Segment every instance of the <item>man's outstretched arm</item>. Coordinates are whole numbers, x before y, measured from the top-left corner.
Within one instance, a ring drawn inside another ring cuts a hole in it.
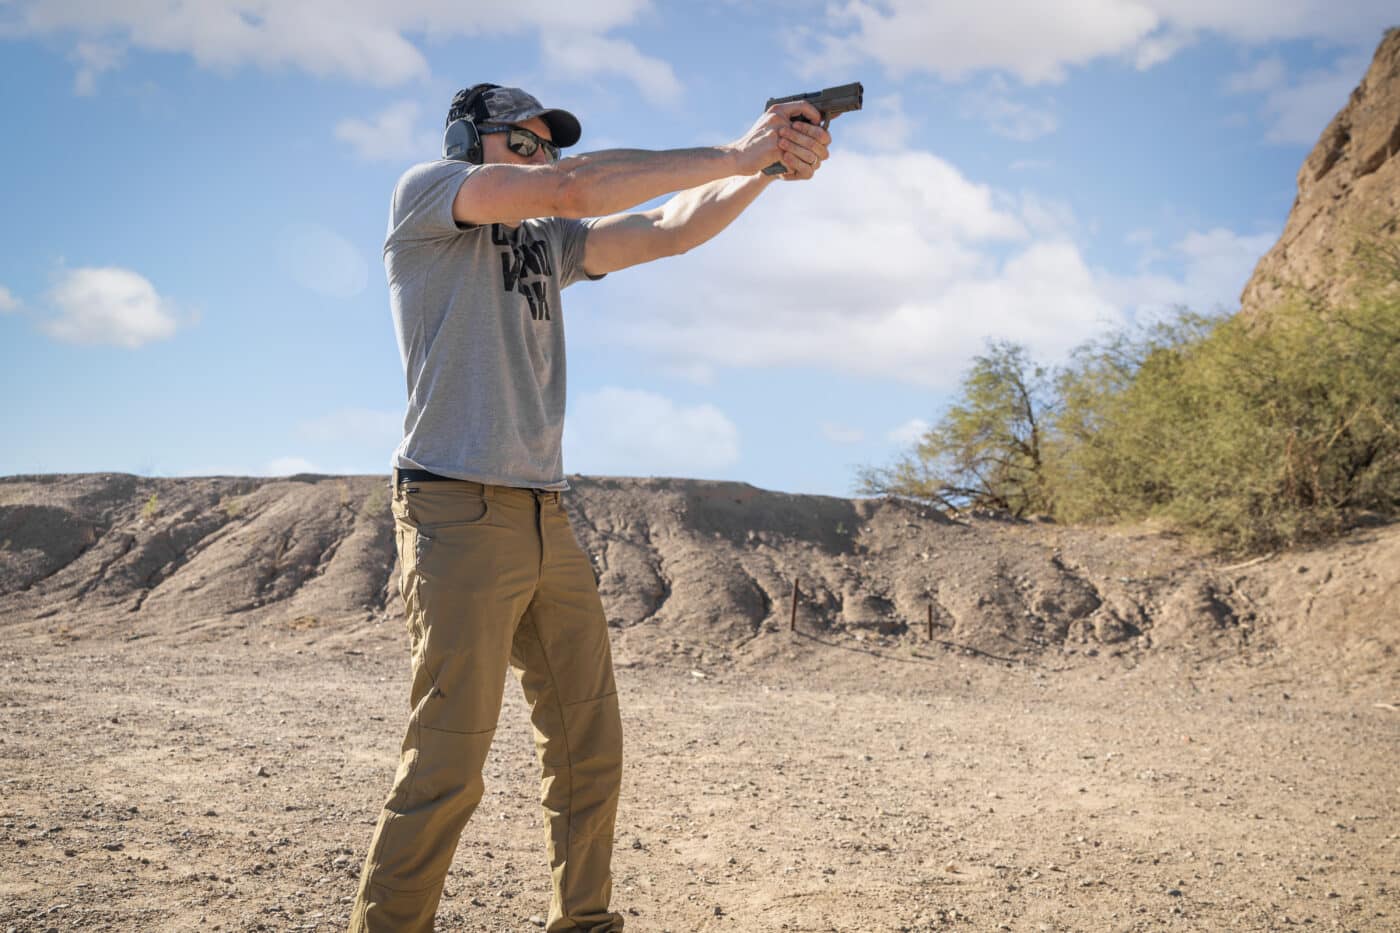
[[[785,155],[784,146],[797,136],[793,116],[819,121],[821,115],[807,102],[797,102],[772,106],[741,138],[727,145],[706,148],[660,151],[634,150],[605,150],[566,158],[552,165],[486,164],[467,176],[454,198],[453,217],[460,224],[516,223],[525,218],[553,216],[575,218],[603,216],[622,211],[668,193],[685,190],[722,178],[751,175]]]
[[[757,174],[723,178],[681,192],[660,207],[643,212],[614,214],[596,221],[585,243],[584,271],[592,277],[667,256],[678,255],[710,239],[730,224],[775,179],[808,180],[828,155],[829,133],[817,124],[793,122],[793,133],[780,141],[781,159],[791,170],[783,176]]]

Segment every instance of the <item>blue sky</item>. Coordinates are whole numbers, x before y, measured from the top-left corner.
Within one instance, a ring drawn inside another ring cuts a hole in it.
[[[0,474],[102,470],[160,475],[385,472],[400,429],[404,390],[380,259],[390,191],[403,169],[439,155],[442,117],[455,89],[484,80],[519,85],[582,118],[582,148],[665,148],[729,142],[747,130],[767,97],[862,80],[867,109],[835,122],[833,156],[811,183],[773,185],[728,232],[692,253],[570,288],[565,294],[571,384],[564,462],[569,472],[730,478],[785,491],[848,495],[857,465],[887,463],[938,415],[969,361],[995,337],[1021,341],[1046,363],[1107,329],[1178,304],[1226,312],[1288,215],[1300,162],[1362,75],[1386,26],[1400,24],[1392,4],[1362,0],[1240,0],[1225,9],[1200,0],[987,0],[977,5],[909,0],[690,4],[608,0],[588,4],[349,0],[0,0],[0,118],[9,131],[0,158],[0,378],[5,398]]]

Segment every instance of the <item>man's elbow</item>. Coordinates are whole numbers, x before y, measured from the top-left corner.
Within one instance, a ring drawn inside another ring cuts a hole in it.
[[[651,235],[651,258],[662,258],[683,255],[700,242],[689,236],[683,226],[667,224],[665,216],[654,220]]]
[[[554,215],[560,217],[578,219],[595,216],[599,213],[592,201],[589,186],[580,183],[576,176],[564,170],[558,175],[553,200],[555,208]]]
[[[687,253],[704,242],[704,239],[688,236],[683,231],[676,231],[665,244],[665,256],[679,256]]]

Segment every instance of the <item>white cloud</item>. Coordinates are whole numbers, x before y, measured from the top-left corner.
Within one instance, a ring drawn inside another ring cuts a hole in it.
[[[369,120],[349,118],[339,121],[334,130],[336,138],[348,143],[360,158],[369,161],[420,161],[435,158],[441,153],[442,131],[419,126],[421,107],[416,101],[406,100],[394,103]]]
[[[380,463],[344,463],[331,469],[303,456],[289,455],[275,458],[255,465],[225,461],[166,466],[150,460],[136,465],[131,471],[140,475],[163,476],[228,476],[285,477],[297,474],[338,475],[368,475],[385,476],[389,470]]]
[[[645,92],[657,92],[664,101],[675,89],[675,80],[667,64],[645,55],[628,42],[604,36],[610,30],[632,22],[651,5],[649,0],[592,0],[585,4],[559,4],[549,0],[476,0],[470,4],[428,0],[208,0],[175,3],[168,0],[12,0],[0,21],[0,32],[10,35],[72,38],[80,69],[75,83],[80,93],[92,93],[98,75],[116,65],[129,49],[190,55],[202,67],[225,72],[248,66],[269,70],[291,67],[322,77],[342,77],[382,87],[428,78],[430,65],[414,40],[537,34],[567,54],[566,68],[573,74],[617,74],[639,83]],[[573,37],[559,46],[558,36]]]
[[[1005,98],[985,102],[981,112],[989,127],[995,134],[1020,142],[1029,142],[1053,133],[1058,127],[1058,118],[1049,110],[1039,110]]]
[[[833,122],[833,130],[842,140],[865,150],[882,152],[899,151],[907,148],[913,125],[904,108],[901,94],[892,94],[887,96],[865,100],[859,120],[849,122]]]
[[[918,443],[931,428],[931,423],[921,418],[913,418],[890,431],[887,435],[887,439],[903,446],[911,446]]]
[[[1256,62],[1250,69],[1228,76],[1226,83],[1226,90],[1231,93],[1253,93],[1274,91],[1286,83],[1286,68],[1282,58],[1274,55]]]
[[[1244,282],[1276,233],[1242,234],[1224,229],[1200,230],[1159,249],[1150,230],[1135,231],[1131,238],[1144,259],[1136,271],[1122,276],[1090,268],[1078,241],[1081,230],[1069,205],[1028,192],[1013,194],[975,183],[941,160],[924,152],[872,153],[841,151],[808,183],[775,185],[725,234],[682,257],[637,267],[588,291],[596,339],[641,350],[672,371],[698,369],[712,374],[735,368],[807,367],[946,391],[954,388],[967,363],[993,338],[1023,343],[1035,358],[1053,364],[1075,346],[1126,323],[1130,316],[1184,304],[1203,311],[1234,306]]]
[[[572,472],[595,474],[703,476],[730,467],[739,460],[739,433],[737,427],[720,410],[709,404],[684,406],[656,393],[610,387],[571,400],[565,433],[566,468]]]
[[[1258,260],[1277,240],[1279,231],[1243,236],[1222,228],[1215,228],[1204,233],[1192,232],[1180,241],[1175,248],[1188,258],[1190,273],[1188,280],[1215,290],[1228,290],[1237,293],[1242,290],[1249,273]]]
[[[1180,51],[1192,44],[1196,38],[1191,32],[1177,28],[1167,27],[1144,39],[1139,43],[1133,53],[1134,63],[1138,70],[1147,70],[1168,60]]]
[[[1201,313],[1237,310],[1240,293],[1261,257],[1277,241],[1278,231],[1251,235],[1241,235],[1223,228],[1215,228],[1205,232],[1192,232],[1164,251],[1153,246],[1151,237],[1138,232],[1132,241],[1142,247],[1144,259],[1139,274],[1123,277],[1104,275],[1100,280],[1104,293],[1123,306],[1131,309],[1139,319],[1150,319],[1182,306]],[[1178,263],[1183,271],[1176,275],[1154,270],[1153,266],[1166,259]]]
[[[1257,44],[1280,40],[1313,39],[1342,44],[1363,43],[1374,47],[1385,28],[1396,24],[1396,12],[1393,0],[1348,0],[1344,4],[1325,0],[1235,0],[1229,4],[1211,0],[1145,0],[1169,29],[1191,33],[1215,33],[1240,42]],[[1125,4],[1134,0],[1116,0]]]
[[[116,50],[135,49],[191,55],[202,67],[226,71],[247,65],[270,69],[292,65],[318,76],[343,76],[378,84],[394,84],[428,75],[427,61],[401,31],[412,23],[410,8],[427,6],[408,2],[396,5],[403,12],[395,18],[384,4],[322,0],[282,3],[265,0],[218,0],[175,4],[154,0],[47,0],[16,4],[20,30],[32,35],[76,35],[78,42],[101,42]],[[464,9],[461,19],[470,24],[474,17]],[[437,19],[447,19],[445,5]]]
[[[1050,237],[1067,236],[1077,229],[1078,223],[1071,206],[1068,202],[1042,196],[1030,191],[1024,191],[1020,195],[1018,201],[1019,214],[1027,227],[1033,234]]]
[[[831,422],[823,422],[820,426],[822,436],[827,440],[833,443],[843,445],[852,445],[860,443],[864,440],[864,430],[842,424]]]
[[[293,456],[287,456],[274,459],[266,464],[260,471],[256,471],[253,475],[272,476],[286,476],[303,473],[318,473],[325,472],[318,469],[315,464],[305,458]]]
[[[811,183],[773,185],[751,211],[722,236],[683,257],[640,268],[598,287],[607,302],[595,312],[601,338],[647,350],[668,366],[740,367],[809,366],[934,388],[953,386],[969,358],[982,350],[989,336],[1023,341],[1043,358],[1059,354],[1120,319],[1068,235],[1073,219],[1063,205],[1030,196],[1011,196],[971,181],[946,162],[924,152],[878,153],[840,152]]]
[[[546,29],[541,35],[543,58],[551,69],[567,77],[584,77],[599,74],[613,74],[630,79],[646,99],[657,105],[672,104],[680,99],[682,88],[669,63],[643,54],[629,41],[597,35]]]
[[[698,362],[672,364],[664,368],[667,374],[688,382],[703,386],[714,385],[716,375],[714,367],[710,364]]]
[[[278,255],[284,268],[297,283],[315,293],[335,298],[352,298],[364,290],[368,282],[368,264],[358,249],[341,235],[320,224],[301,223],[288,226],[282,230],[277,242]]]
[[[83,40],[76,43],[72,56],[79,62],[79,70],[75,77],[74,86],[75,93],[81,96],[89,96],[95,94],[97,77],[103,73],[114,69],[121,64],[124,57],[122,49],[100,42]]]
[[[1013,98],[1008,83],[998,75],[994,77],[986,88],[965,95],[961,107],[961,113],[966,118],[980,120],[995,134],[1021,142],[1029,142],[1054,132],[1058,127],[1058,118],[1051,110],[1031,105]]]
[[[51,336],[64,341],[88,344],[108,344],[134,349],[154,340],[167,339],[176,332],[178,321],[172,305],[158,294],[151,282],[133,271],[116,267],[80,268],[67,273],[48,296],[58,314],[42,323],[41,328]]]
[[[6,314],[15,312],[20,309],[22,302],[7,288],[0,285],[0,314]]]
[[[355,408],[341,410],[298,424],[298,432],[301,437],[309,441],[321,443],[350,443],[358,446],[391,449],[401,440],[403,429],[403,413]]]
[[[1343,107],[1366,72],[1370,59],[1369,50],[1366,54],[1352,53],[1340,56],[1331,67],[1306,71],[1291,80],[1284,75],[1282,68],[1267,60],[1254,69],[1232,79],[1230,89],[1243,93],[1252,91],[1264,93],[1263,109],[1271,125],[1266,133],[1267,141],[1282,144],[1314,145],[1335,114]]]
[[[895,74],[929,71],[954,81],[984,69],[1005,70],[1030,83],[1064,80],[1067,67],[1130,49],[1156,29],[1160,19],[1145,4],[1128,0],[1077,0],[1071,3],[1045,3],[1040,0],[988,0],[975,4],[929,3],[925,0],[887,0],[883,2],[854,1],[831,8],[830,24],[836,30],[828,40],[830,52],[850,58],[873,58]]]
[[[1212,0],[1071,0],[1055,4],[1036,0],[986,0],[978,4],[931,3],[926,0],[853,0],[828,7],[827,34],[818,40],[824,59],[849,67],[871,58],[895,75],[922,71],[956,81],[983,70],[1008,72],[1028,84],[1062,81],[1070,68],[1106,57],[1124,58],[1145,69],[1165,61],[1206,33],[1249,44],[1281,40],[1321,40],[1346,45],[1365,45],[1368,55],[1384,29],[1396,21],[1394,0],[1351,0],[1343,5],[1321,0],[1237,0],[1228,4]]]

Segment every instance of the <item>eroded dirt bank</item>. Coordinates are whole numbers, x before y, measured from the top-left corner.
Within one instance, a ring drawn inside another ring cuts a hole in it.
[[[984,518],[956,522],[914,503],[782,494],[735,483],[658,479],[576,478],[567,500],[577,536],[592,556],[611,625],[669,656],[674,642],[735,653],[788,625],[793,582],[799,584],[801,628],[848,644],[863,638],[896,645],[924,638],[930,613],[939,639],[996,658],[1035,657],[1048,650],[1140,656],[1165,647],[1217,652],[1303,650],[1332,654],[1358,676],[1393,673],[1400,634],[1400,525],[1363,529],[1325,548],[1236,565],[1205,559],[1168,535],[1145,530],[1086,529]],[[398,617],[392,525],[384,477],[340,477],[152,479],[116,474],[0,478],[0,609],[8,631],[66,637],[187,637],[206,627],[272,622],[351,633]]]
[[[612,625],[629,760],[617,834],[616,901],[638,931],[1393,929],[1400,925],[1400,682],[1397,678],[1400,529],[1366,528],[1323,548],[1236,565],[1210,561],[1160,533],[991,521],[955,523],[906,503],[786,496],[739,485],[666,480],[580,480],[572,498],[576,532],[594,558]],[[0,479],[0,930],[331,930],[342,928],[373,819],[391,780],[406,705],[408,664],[392,574],[392,542],[382,478],[144,480],[120,475]],[[528,717],[510,683],[488,774],[488,794],[462,841],[439,919],[442,930],[532,930],[545,911],[547,882]],[[792,579],[802,586],[797,633],[787,631]]]

